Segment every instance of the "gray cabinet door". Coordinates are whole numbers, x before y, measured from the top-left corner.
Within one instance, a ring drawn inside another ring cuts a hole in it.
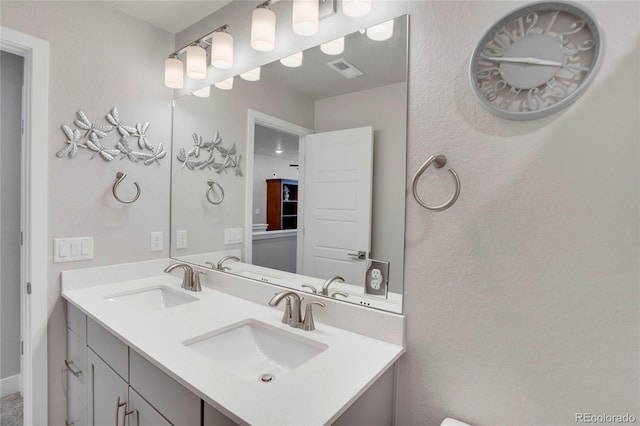
[[[128,384],[96,354],[89,348],[87,354],[89,380],[88,381],[88,404],[89,426],[120,426],[124,424],[124,413],[127,408]]]

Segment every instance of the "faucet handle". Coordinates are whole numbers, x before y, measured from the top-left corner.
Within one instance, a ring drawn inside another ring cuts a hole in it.
[[[201,271],[193,271],[193,277],[192,290],[196,292],[202,291],[201,282],[200,276],[206,276],[206,273]]]
[[[291,324],[293,316],[292,309],[291,301],[290,297],[286,296],[285,306],[283,315],[282,320],[281,322],[288,325],[292,325]]]
[[[216,269],[216,265],[212,262],[208,261],[206,262],[205,263],[205,264],[210,266],[210,268],[215,270]]]
[[[318,305],[324,308],[326,306],[324,303],[313,301],[306,304],[305,313],[303,324],[301,328],[306,331],[310,331],[315,330],[315,327],[313,318],[312,305]]]
[[[306,288],[310,289],[313,294],[317,294],[317,290],[313,285],[307,284],[302,284],[301,286],[302,288]]]

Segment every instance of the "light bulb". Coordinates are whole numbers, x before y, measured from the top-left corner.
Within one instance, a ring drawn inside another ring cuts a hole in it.
[[[240,75],[241,78],[248,81],[256,81],[260,80],[261,67],[258,67],[251,70],[241,74]]]
[[[377,41],[383,41],[389,39],[393,34],[394,21],[393,19],[386,22],[367,28],[366,33],[368,37],[372,40]]]
[[[302,65],[303,57],[303,52],[299,52],[297,53],[292,55],[281,59],[280,62],[284,65],[292,68],[299,67]]]
[[[368,14],[371,10],[372,0],[343,0],[343,12],[346,16],[351,17],[362,17]]]
[[[183,64],[180,60],[175,57],[170,57],[165,60],[165,85],[170,88],[177,89],[182,89],[184,84],[183,68]]]
[[[256,50],[264,52],[268,52],[273,50],[275,46],[276,16],[274,12],[265,7],[259,7],[254,10],[252,14],[251,33],[251,46]]]
[[[216,83],[214,85],[218,88],[222,90],[231,90],[233,87],[233,81],[234,79],[235,78],[231,77],[227,79]]]
[[[341,54],[344,50],[344,46],[345,40],[343,36],[339,38],[323,44],[321,44],[320,48],[323,53],[330,55],[336,55]]]
[[[234,51],[233,38],[229,33],[221,31],[213,33],[211,41],[212,42],[211,53],[211,65],[219,69],[228,69],[232,68]]]
[[[206,98],[210,96],[210,86],[208,85],[191,93],[197,97]]]
[[[295,33],[304,36],[308,36],[317,33],[319,24],[319,4],[318,0],[293,0],[292,13],[292,28]]]
[[[186,50],[187,54],[187,76],[193,79],[205,79],[207,74],[206,55],[206,50],[196,45],[188,46]]]

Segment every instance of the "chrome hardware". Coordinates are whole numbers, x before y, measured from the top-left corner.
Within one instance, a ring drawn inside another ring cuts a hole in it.
[[[301,302],[301,298],[297,293],[290,291],[282,291],[284,292],[278,293],[268,302],[269,306],[276,306],[285,298],[287,299],[287,303],[291,304],[289,312],[291,314],[287,315],[288,306],[285,306],[285,313],[282,322],[287,324],[294,328],[302,328]]]
[[[455,191],[451,198],[443,204],[435,206],[430,206],[424,203],[417,193],[417,184],[420,177],[433,162],[437,168],[442,168],[447,162],[447,158],[443,155],[436,155],[430,157],[417,171],[414,175],[412,181],[412,189],[415,200],[424,208],[433,211],[442,211],[447,209],[455,203],[460,193],[460,189],[461,185],[459,177],[453,168],[449,168],[448,170],[452,175],[455,181]]]
[[[125,402],[120,402],[120,396],[118,396],[117,399],[116,415],[115,422],[115,426],[119,426],[119,413],[120,409],[122,406],[126,406],[128,404]],[[126,412],[126,407],[125,410]]]
[[[355,257],[360,260],[362,260],[366,259],[366,252],[364,251],[359,251],[356,253],[347,253],[348,256]]]
[[[328,289],[331,283],[332,283],[339,280],[340,282],[344,282],[344,278],[340,276],[332,276],[327,279],[324,283],[322,288],[322,292],[321,294],[326,296],[329,295]]]
[[[215,264],[212,262],[207,261],[206,263],[205,261],[205,264],[210,266],[210,268],[215,270],[216,268],[217,270],[216,264]]]
[[[65,426],[74,426],[74,422],[70,422],[67,420],[65,420]]]
[[[186,290],[197,292],[202,290],[200,283],[200,275],[205,275],[205,273],[198,271],[194,271],[192,267],[186,264],[182,263],[175,263],[164,269],[164,273],[168,273],[179,267],[183,269],[184,271],[183,279],[182,284],[182,288]]]
[[[313,294],[317,294],[317,289],[313,286],[309,284],[302,284],[301,286],[302,288],[306,288],[310,289]]]
[[[120,172],[116,172],[116,181],[113,186],[112,191],[113,195],[116,199],[118,201],[126,204],[130,204],[136,201],[139,197],[141,193],[141,189],[137,182],[134,182],[137,192],[133,199],[127,201],[122,199],[117,195],[116,191],[118,186],[126,177],[126,173]]]
[[[76,371],[70,366],[73,365],[73,361],[69,361],[65,359],[64,361],[66,365],[68,370],[76,377],[79,377],[82,373],[81,369]]]
[[[137,425],[139,425],[139,414],[138,410],[128,410],[128,405],[129,404],[125,403],[125,407],[124,420],[123,425],[126,426],[127,424],[127,416],[132,415],[130,414],[136,413],[137,421]]]
[[[216,266],[216,270],[217,269],[220,271],[224,271],[230,269],[225,267],[222,266],[225,261],[230,260],[235,260],[239,262],[240,260],[238,257],[234,256],[223,256],[218,262]]]
[[[315,327],[313,318],[312,305],[318,305],[324,308],[326,304],[316,301],[312,301],[307,304],[305,310],[305,314],[303,324],[301,328],[306,331],[311,331],[315,330]]]
[[[333,292],[331,295],[332,298],[336,298],[337,295],[343,296],[344,298],[348,298],[348,294],[344,293],[345,292],[335,291],[337,292]]]
[[[284,311],[283,316],[281,322],[285,324],[290,325],[293,314],[292,313],[291,299],[287,296],[286,299]]]
[[[221,204],[224,199],[225,194],[223,189],[219,183],[213,180],[208,180],[207,183],[209,187],[206,193],[206,197],[209,202],[214,205],[218,205]],[[214,185],[217,186],[220,192],[220,197],[218,201],[214,201],[211,197],[211,195],[214,191],[213,189]]]

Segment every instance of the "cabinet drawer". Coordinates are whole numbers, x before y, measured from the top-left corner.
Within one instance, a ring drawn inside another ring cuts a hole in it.
[[[163,372],[133,350],[130,353],[130,386],[141,395],[166,418],[173,424],[183,426],[201,426],[201,399]]]
[[[79,398],[72,393],[68,393],[68,409],[66,425],[81,426],[88,426],[88,419],[87,410],[80,401]]]
[[[87,350],[85,342],[72,331],[68,328],[67,333],[67,359],[68,364],[67,373],[69,396],[74,395],[78,399],[82,406],[86,408],[87,404],[87,382],[88,378],[87,361]],[[79,374],[72,373],[72,370]]]
[[[83,342],[86,342],[87,324],[87,318],[85,314],[68,302],[67,303],[67,324],[68,328],[72,330]]]
[[[112,334],[94,321],[90,317],[87,321],[87,339],[89,347],[98,355],[126,381],[128,381],[129,376],[128,349],[127,345],[122,342]]]
[[[208,404],[204,402],[203,425],[206,426],[236,426],[239,425],[224,415],[219,411]]]
[[[128,409],[135,412],[131,415],[127,416],[127,422],[125,426],[172,426],[170,422],[163,417],[132,388],[130,386],[129,391]]]

